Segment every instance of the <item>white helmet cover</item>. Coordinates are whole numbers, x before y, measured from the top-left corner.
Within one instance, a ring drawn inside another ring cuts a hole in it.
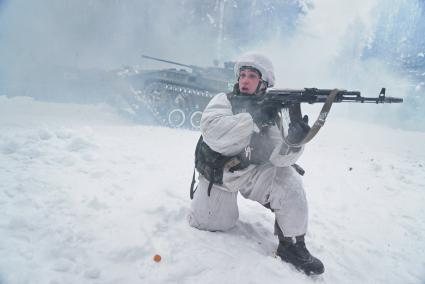
[[[254,68],[260,71],[262,75],[262,79],[268,83],[268,87],[274,86],[275,80],[274,70],[272,62],[268,58],[261,54],[257,53],[246,53],[241,56],[236,62],[234,68],[235,77],[238,78],[239,76],[240,68],[245,66]]]

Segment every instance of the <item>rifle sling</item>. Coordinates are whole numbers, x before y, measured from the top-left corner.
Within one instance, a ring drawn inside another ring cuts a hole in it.
[[[300,143],[295,144],[288,142],[284,136],[283,138],[284,140],[287,145],[293,147],[300,147],[311,141],[316,135],[324,124],[328,115],[335,98],[339,91],[338,89],[333,89],[330,93],[325,102],[320,112],[318,117],[315,122],[306,136]]]
[[[198,187],[194,188],[195,180],[195,168],[194,168],[192,180],[190,190],[190,199],[192,200],[194,196],[194,194],[197,189],[197,188]]]

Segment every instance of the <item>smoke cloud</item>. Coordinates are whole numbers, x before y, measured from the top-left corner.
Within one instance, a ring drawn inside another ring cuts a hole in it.
[[[275,64],[277,79],[277,87],[294,88],[310,87],[360,90],[364,96],[377,96],[381,87],[387,87],[387,95],[409,98],[411,83],[397,69],[389,66],[387,61],[381,58],[365,58],[364,53],[377,34],[379,13],[388,1],[379,0],[367,1],[330,0],[314,1],[307,0],[293,1],[257,1],[219,0],[202,3],[192,0],[168,1],[131,0],[127,1],[109,0],[76,0],[72,1],[58,0],[33,1],[15,0],[2,0],[0,4],[0,94],[33,96],[39,99],[86,102],[101,101],[105,94],[109,78],[98,74],[96,70],[111,70],[129,66],[138,66],[142,68],[170,68],[166,64],[140,59],[142,53],[188,64],[207,66],[212,64],[213,59],[232,60],[244,51],[257,50],[269,56]],[[387,121],[391,126],[416,128],[411,123],[418,119],[425,119],[423,115],[409,116],[405,113],[412,113],[409,104],[393,106],[337,106],[334,114],[373,121]],[[75,74],[75,70],[80,70],[92,90],[81,95],[82,84],[77,88],[63,83]],[[401,10],[406,5],[403,0],[392,0]]]

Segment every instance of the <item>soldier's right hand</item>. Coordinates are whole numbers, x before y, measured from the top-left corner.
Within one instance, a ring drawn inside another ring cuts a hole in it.
[[[294,121],[289,124],[288,134],[286,139],[289,143],[294,144],[299,144],[307,135],[310,130],[310,126],[308,124],[308,117],[306,114],[302,119]]]

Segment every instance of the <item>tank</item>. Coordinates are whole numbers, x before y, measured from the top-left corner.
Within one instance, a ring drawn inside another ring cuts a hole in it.
[[[234,62],[225,62],[223,67],[219,67],[217,63],[212,67],[200,67],[192,65],[188,65],[145,55],[142,55],[143,58],[164,62],[185,68],[183,69],[174,68],[155,70],[126,70],[129,72],[124,72],[131,86],[130,105],[133,111],[137,115],[145,115],[145,112],[149,112],[160,125],[176,128],[186,128],[195,130],[199,129],[202,112],[212,97],[219,92],[228,92],[232,90],[235,82],[233,71]]]

